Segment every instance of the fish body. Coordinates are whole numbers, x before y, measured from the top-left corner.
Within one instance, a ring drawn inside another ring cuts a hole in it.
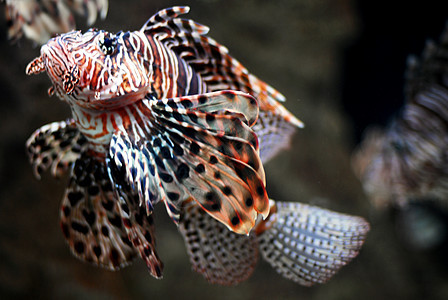
[[[49,92],[71,105],[72,119],[43,126],[26,143],[36,175],[48,169],[56,176],[70,170],[70,180],[61,207],[61,227],[73,253],[82,259],[114,270],[126,265],[139,253],[154,277],[161,278],[163,265],[156,252],[152,213],[154,205],[163,201],[169,214],[183,235],[192,258],[207,259],[207,241],[199,239],[201,249],[193,251],[198,240],[188,238],[193,235],[220,237],[216,251],[235,257],[232,264],[221,264],[215,267],[205,264],[193,266],[213,283],[234,284],[245,279],[257,258],[258,247],[280,236],[290,211],[292,219],[298,218],[295,211],[304,207],[279,205],[277,214],[277,204],[267,196],[263,163],[288,146],[293,132],[304,125],[280,104],[285,98],[277,91],[250,73],[236,60],[229,55],[227,49],[206,35],[208,28],[191,20],[178,18],[180,14],[188,13],[188,7],[173,7],[161,11],[151,17],[139,31],[112,33],[100,30],[90,30],[83,34],[73,31],[54,38],[41,48],[41,54],[27,66],[27,75],[46,71],[52,82]],[[338,241],[353,224],[356,242],[334,243],[336,251],[322,247],[323,252],[339,255],[340,248],[352,247],[351,255],[357,252],[368,230],[368,224],[361,218],[353,218],[332,237]],[[289,278],[303,277],[303,265],[294,263],[303,248],[298,240],[286,254],[281,248],[266,247],[267,261],[275,262],[273,256],[292,263]],[[329,278],[326,268],[323,272],[298,282],[310,284]],[[335,264],[333,259],[328,261],[328,269],[338,269],[342,264]],[[336,213],[332,220],[336,223],[345,218]],[[216,281],[210,273],[225,274]],[[323,230],[329,225],[321,224],[317,231]],[[239,258],[250,256],[250,260],[242,262]],[[283,265],[272,265],[281,272]],[[204,225],[189,225],[202,220]],[[236,276],[228,273],[237,267]],[[294,229],[287,234],[297,236]],[[236,249],[236,243],[245,248]],[[347,255],[347,261],[354,257]]]
[[[420,201],[426,199],[436,200],[443,204],[448,194],[448,161],[447,156],[448,146],[448,84],[446,79],[448,74],[448,66],[446,59],[448,52],[448,31],[446,28],[438,45],[433,42],[428,42],[425,48],[421,60],[411,56],[408,61],[406,92],[406,101],[399,115],[393,119],[387,128],[383,129],[376,128],[366,132],[365,138],[353,158],[353,165],[356,173],[363,184],[364,189],[374,205],[379,208],[390,206],[404,207],[411,201],[415,200]]]

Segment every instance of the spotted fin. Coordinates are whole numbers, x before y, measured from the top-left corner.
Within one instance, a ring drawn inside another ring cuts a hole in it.
[[[128,237],[123,224],[119,206],[105,168],[104,163],[99,161],[84,154],[81,158],[76,161],[71,172],[71,177],[62,202],[60,215],[62,231],[74,255],[85,261],[113,270],[123,267],[131,263],[137,253]]]
[[[239,235],[229,230],[222,224],[213,219],[196,204],[191,203],[182,210],[182,217],[178,228],[184,239],[193,269],[204,276],[211,283],[225,285],[235,285],[249,278],[253,271],[258,260],[258,245],[254,233],[248,236],[244,235]]]
[[[369,229],[369,225],[363,218],[339,213],[301,203],[285,202],[275,202],[271,200],[271,213],[267,220],[263,221],[257,225],[256,230],[261,253],[264,259],[274,267],[278,273],[291,280],[305,286],[310,286],[316,283],[323,283],[330,279],[340,268],[356,257]]]
[[[148,214],[145,207],[140,205],[139,196],[132,189],[126,180],[125,175],[115,168],[115,166],[108,161],[108,168],[109,176],[114,173],[114,179],[116,195],[119,200],[120,213],[123,223],[126,232],[135,249],[139,252],[140,256],[145,262],[151,275],[158,279],[162,278],[163,264],[160,260],[156,251],[155,240],[155,232],[153,216],[151,213]]]
[[[40,178],[41,174],[48,169],[54,177],[59,177],[65,173],[69,168],[79,157],[86,145],[86,139],[78,130],[73,120],[55,122],[43,126],[34,132],[26,142],[26,146],[29,159],[33,167],[34,173],[37,178]]]
[[[172,100],[142,101],[139,115],[149,116],[138,129],[136,123],[124,133],[119,131],[113,135],[110,150],[111,161],[120,172],[124,172],[128,181],[139,194],[141,202],[146,204],[150,212],[154,204],[161,200],[165,201],[170,215],[176,223],[179,217],[178,204],[191,197],[213,217],[226,225],[235,232],[247,234],[254,225],[258,212],[267,217],[269,207],[264,182],[264,171],[257,152],[257,138],[244,121],[247,115],[245,111],[217,112],[213,111],[215,101],[222,101],[222,96],[231,93],[232,97],[228,98],[229,103],[236,100],[242,101],[246,98],[253,98],[246,94],[235,92],[220,92],[201,95],[208,99],[203,101],[205,105],[196,110],[194,103],[199,103],[198,96],[189,96]],[[194,104],[189,108],[181,108],[175,103],[185,104],[187,100]],[[255,105],[251,99],[244,100]]]
[[[178,18],[180,14],[188,13],[189,7],[175,7],[159,12],[148,21],[141,29],[148,35],[155,36],[187,62],[201,77],[206,82],[208,91],[229,90],[236,90],[248,93],[255,97],[259,102],[260,112],[259,121],[253,128],[259,137],[267,141],[277,141],[271,144],[260,153],[262,160],[265,162],[274,156],[283,149],[288,148],[293,134],[297,127],[304,127],[303,123],[291,114],[284,106],[279,103],[285,101],[285,97],[276,90],[252,74],[238,61],[229,55],[227,48],[221,45],[213,39],[207,36],[208,28],[191,20]],[[270,126],[278,126],[273,128]]]

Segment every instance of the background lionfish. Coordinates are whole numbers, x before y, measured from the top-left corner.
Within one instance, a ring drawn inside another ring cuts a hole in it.
[[[448,195],[448,67],[447,59],[448,53],[448,28],[446,28],[441,38],[439,47],[432,42],[428,42],[424,50],[423,56],[420,62],[412,56],[408,61],[406,93],[407,101],[399,117],[395,118],[386,130],[373,129],[367,133],[362,144],[354,156],[353,163],[355,171],[362,182],[364,189],[375,205],[381,207],[392,204],[405,205],[411,200],[434,199],[445,200]]]
[[[105,18],[108,10],[108,0],[6,0],[6,17],[8,25],[8,35],[10,39],[17,40],[23,36],[34,41],[39,44],[44,44],[53,36],[58,33],[67,32],[76,28],[75,19],[71,12],[74,11],[78,14],[87,18],[87,23],[90,27],[96,21],[98,13],[103,20]]]
[[[271,87],[251,74],[237,61],[229,55],[227,49],[205,35],[209,28],[177,15],[189,12],[187,7],[173,7],[159,12],[149,19],[140,31],[112,33],[100,30],[90,30],[85,33],[69,32],[49,41],[41,50],[41,55],[28,65],[26,74],[36,74],[45,70],[53,83],[48,94],[56,94],[71,106],[73,119],[44,126],[35,132],[27,142],[30,158],[37,176],[49,168],[55,177],[70,169],[70,180],[61,207],[61,227],[73,253],[79,258],[112,270],[127,265],[138,253],[144,259],[152,275],[160,279],[163,266],[156,252],[152,209],[157,202],[164,202],[168,212],[184,237],[194,269],[204,275],[212,283],[235,284],[250,276],[258,257],[258,251],[281,274],[305,286],[326,281],[342,266],[356,256],[370,226],[360,217],[350,216],[303,204],[276,202],[267,198],[262,161],[266,161],[288,146],[292,133],[303,124],[278,103],[285,98]],[[265,219],[256,218],[260,213]]]

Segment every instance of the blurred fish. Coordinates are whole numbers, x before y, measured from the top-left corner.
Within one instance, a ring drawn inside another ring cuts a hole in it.
[[[410,57],[408,61],[406,92],[406,102],[400,115],[393,120],[385,130],[375,128],[367,132],[364,140],[359,148],[355,153],[353,159],[353,167],[367,194],[375,206],[380,208],[390,205],[406,206],[410,200],[439,199],[442,203],[448,199],[448,51],[448,28],[446,28],[437,46],[434,42],[428,42],[424,50],[421,62],[414,57]]]
[[[55,34],[67,32],[76,28],[75,20],[72,11],[86,18],[88,26],[91,26],[96,20],[98,13],[103,20],[105,18],[108,10],[108,0],[6,0],[6,18],[8,26],[8,38],[14,41],[19,39],[23,36],[39,44],[44,44]]]
[[[248,278],[258,256],[258,246],[264,258],[286,277],[305,285],[325,281],[358,253],[370,225],[363,219],[296,203],[276,203],[267,196],[262,161],[266,161],[288,146],[293,132],[304,125],[278,102],[286,100],[280,93],[250,73],[236,60],[229,55],[227,49],[206,35],[208,28],[193,21],[177,17],[189,11],[189,7],[174,7],[157,12],[139,31],[114,33],[93,29],[85,33],[71,32],[56,37],[42,47],[40,56],[27,66],[27,75],[46,71],[52,82],[49,94],[55,94],[70,105],[73,119],[46,125],[37,130],[26,143],[36,176],[49,169],[55,177],[70,171],[70,180],[61,207],[61,227],[73,253],[79,258],[110,269],[126,266],[137,253],[143,258],[153,276],[161,278],[163,265],[156,252],[152,211],[155,204],[162,201],[185,239],[194,268],[213,283],[234,284]]]

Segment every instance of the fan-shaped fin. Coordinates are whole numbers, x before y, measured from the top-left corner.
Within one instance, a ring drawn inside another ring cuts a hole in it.
[[[74,255],[83,260],[112,270],[128,265],[137,254],[125,231],[117,201],[103,163],[85,155],[76,161],[72,171],[71,177],[62,202],[60,215],[62,231]]]
[[[329,279],[344,265],[356,257],[369,229],[369,225],[363,218],[339,213],[301,203],[285,202],[275,202],[271,200],[271,213],[267,220],[263,221],[257,225],[256,230],[263,258],[267,261],[283,276],[302,285],[310,286],[316,283],[324,283]]]
[[[228,228],[211,217],[206,213],[193,201],[189,202],[182,211],[182,217],[178,228],[184,239],[193,269],[204,276],[210,283],[226,285],[235,285],[247,279],[252,273],[258,260],[258,246],[254,233],[248,236],[240,235],[228,230]]]
[[[263,139],[267,141],[274,140],[279,143],[272,143],[262,151],[261,156],[264,163],[289,145],[292,135],[297,127],[304,127],[303,123],[295,117],[279,103],[285,101],[285,97],[276,90],[252,74],[239,62],[228,54],[228,49],[206,35],[209,29],[191,20],[176,18],[181,14],[189,12],[189,7],[176,7],[158,12],[142,29],[147,34],[158,38],[170,49],[176,53],[183,59],[199,74],[206,84],[208,91],[229,90],[236,90],[248,93],[255,97],[259,102],[260,114],[258,123],[254,127],[255,132]],[[279,126],[274,129],[270,126]]]
[[[142,119],[138,129],[135,124],[124,133],[116,132],[112,139],[110,151],[111,162],[120,170],[126,174],[127,181],[132,184],[140,196],[142,202],[146,203],[150,212],[157,201],[164,200],[172,219],[178,221],[178,204],[191,197],[212,216],[236,232],[247,234],[255,223],[257,212],[266,217],[269,209],[264,183],[264,170],[256,150],[257,146],[254,134],[248,126],[241,121],[244,111],[240,113],[204,111],[213,106],[215,97],[219,102],[224,92],[202,95],[208,98],[207,105],[198,110],[171,107],[167,103],[181,103],[186,100],[160,101],[142,101],[139,115],[149,117]]]
[[[73,120],[67,120],[69,121],[54,122],[43,126],[34,132],[26,142],[26,146],[29,159],[32,165],[35,176],[40,179],[40,174],[49,168],[53,176],[58,177],[65,173],[68,169],[79,157],[86,145],[86,139],[78,130]]]

